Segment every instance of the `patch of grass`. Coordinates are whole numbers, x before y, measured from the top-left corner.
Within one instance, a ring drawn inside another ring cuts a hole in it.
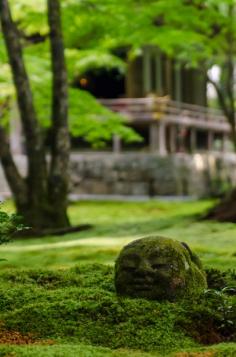
[[[131,354],[134,357],[150,357],[154,356],[154,354],[135,351],[122,350],[112,351],[111,349],[99,347],[83,345],[71,344],[59,344],[61,345],[47,346],[0,346],[0,357],[63,357],[130,357]],[[155,354],[156,357],[162,357],[158,354]]]
[[[236,343],[220,343],[222,344],[217,344],[210,347],[205,348],[207,347],[194,348],[190,350],[189,349],[185,349],[181,351],[177,352],[169,353],[171,354],[167,357],[235,357],[236,353]]]
[[[113,350],[106,348],[92,346],[71,344],[59,344],[61,345],[47,346],[0,346],[0,357],[71,357],[131,357],[163,357],[163,355],[156,352],[147,352],[123,349]],[[185,349],[180,352],[171,353],[165,356],[172,357],[235,357],[236,351],[236,344],[232,343],[227,344],[223,343],[222,344],[218,344],[211,347],[203,348],[195,348],[190,351]]]

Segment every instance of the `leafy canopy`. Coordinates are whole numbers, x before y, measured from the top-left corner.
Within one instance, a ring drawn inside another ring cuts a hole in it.
[[[116,48],[124,48],[130,58],[140,53],[145,45],[155,45],[170,56],[176,58],[182,63],[189,66],[200,66],[205,70],[216,64],[223,66],[226,60],[229,49],[235,56],[236,30],[235,11],[230,11],[234,4],[234,0],[175,0],[150,0],[147,7],[147,0],[103,0],[61,0],[63,28],[68,69],[70,83],[91,68],[117,68],[120,72],[124,73],[126,69],[125,61],[116,55]],[[25,49],[25,61],[30,74],[36,105],[41,122],[48,127],[50,120],[50,101],[51,73],[46,6],[46,1],[10,0],[13,16],[17,23]],[[121,125],[122,118],[104,108],[89,94],[84,91],[70,88],[70,110],[69,117],[71,130],[74,135],[82,135],[89,141],[98,145],[109,139],[115,133],[121,135],[127,140],[138,139],[130,129]],[[0,35],[0,97],[12,96],[14,91],[2,37]]]

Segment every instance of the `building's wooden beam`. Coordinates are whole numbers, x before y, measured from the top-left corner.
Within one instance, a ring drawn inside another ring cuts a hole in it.
[[[210,151],[214,149],[214,133],[211,129],[209,132],[208,130],[207,143],[207,150]]]
[[[169,129],[169,139],[170,151],[171,153],[175,153],[177,148],[176,142],[177,134],[177,129],[175,125],[171,125]]]

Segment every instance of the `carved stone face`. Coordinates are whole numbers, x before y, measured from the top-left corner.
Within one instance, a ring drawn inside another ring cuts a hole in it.
[[[170,239],[159,237],[148,237],[133,242],[123,248],[117,260],[115,270],[115,282],[117,293],[121,295],[160,300],[174,300],[192,291],[206,288],[205,277],[199,266],[192,260],[190,255],[191,251],[179,242]]]

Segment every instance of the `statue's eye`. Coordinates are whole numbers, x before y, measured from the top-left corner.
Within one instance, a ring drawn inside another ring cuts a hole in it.
[[[158,264],[156,263],[152,265],[152,269],[157,270],[167,270],[171,268],[172,266],[168,264]]]
[[[124,268],[126,269],[125,270],[128,272],[130,272],[130,273],[135,271],[137,269],[133,266],[128,266]]]
[[[160,269],[163,265],[161,264],[154,264],[153,263],[152,268],[156,270]]]

